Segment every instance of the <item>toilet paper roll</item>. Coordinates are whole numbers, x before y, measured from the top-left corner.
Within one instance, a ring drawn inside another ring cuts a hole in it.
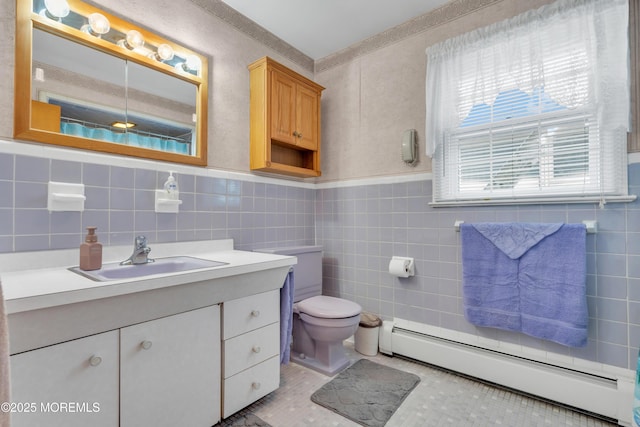
[[[412,268],[412,259],[408,258],[397,257],[393,257],[389,264],[389,273],[395,276],[400,277],[408,277],[413,275]]]

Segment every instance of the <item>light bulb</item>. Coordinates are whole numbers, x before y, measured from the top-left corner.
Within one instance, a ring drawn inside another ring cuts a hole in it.
[[[51,19],[59,20],[67,16],[70,12],[70,8],[66,0],[45,0],[44,4],[46,9],[41,12],[41,15],[47,16]]]
[[[186,58],[185,64],[187,68],[187,69],[197,71],[199,71],[201,67],[201,62],[200,58],[195,55],[188,55]]]
[[[186,72],[194,71],[198,72],[201,67],[201,61],[199,57],[195,55],[187,55],[184,62],[177,63],[174,67],[177,71]]]
[[[88,24],[82,26],[81,30],[85,32],[94,36],[99,37],[104,34],[108,33],[110,29],[110,24],[107,18],[101,14],[97,13],[93,13],[88,16]]]
[[[153,58],[159,61],[167,61],[171,60],[174,56],[174,52],[172,47],[170,45],[166,44],[160,44],[157,48],[157,49],[156,53],[151,55]]]
[[[110,24],[107,18],[103,15],[99,13],[93,13],[88,16],[88,21],[92,31],[98,34],[106,34],[110,29]]]
[[[133,50],[137,48],[141,48],[144,44],[144,39],[141,33],[136,30],[129,30],[126,34],[126,39],[118,41],[118,45],[126,48],[130,50]]]
[[[135,30],[130,30],[129,32],[128,30],[126,37],[126,41],[128,45],[132,46],[133,49],[142,47],[144,44],[144,39],[141,33]]]

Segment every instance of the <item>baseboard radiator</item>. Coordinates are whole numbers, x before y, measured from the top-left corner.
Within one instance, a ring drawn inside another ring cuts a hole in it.
[[[410,329],[403,323],[401,327],[390,321],[385,321],[380,331],[380,352],[390,355],[400,355],[463,374],[576,408],[617,421],[619,425],[630,426],[631,420],[633,393],[633,378],[622,379],[607,375],[596,375],[508,354],[498,351],[451,340]]]

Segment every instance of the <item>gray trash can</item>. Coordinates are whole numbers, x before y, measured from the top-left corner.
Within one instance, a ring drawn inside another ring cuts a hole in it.
[[[362,312],[359,326],[355,334],[355,347],[356,351],[364,355],[371,356],[375,356],[378,351],[379,328],[382,323],[381,319],[373,314]]]

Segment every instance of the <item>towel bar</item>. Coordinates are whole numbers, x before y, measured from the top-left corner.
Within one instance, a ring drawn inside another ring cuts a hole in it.
[[[583,220],[582,223],[586,226],[586,230],[588,234],[592,234],[597,233],[597,221],[593,220]]]
[[[586,232],[589,234],[593,234],[597,233],[597,221],[593,220],[583,220],[582,222],[586,227]],[[458,232],[460,231],[460,225],[464,223],[464,221],[460,220],[456,220],[454,224],[455,231]]]

